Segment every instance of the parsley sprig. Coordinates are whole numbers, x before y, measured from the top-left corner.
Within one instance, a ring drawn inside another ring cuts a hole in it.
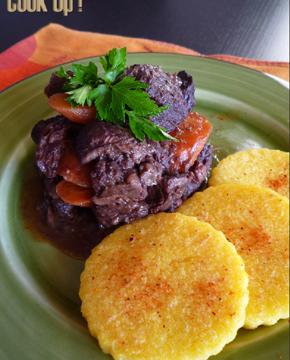
[[[128,126],[136,138],[143,141],[146,137],[154,141],[175,140],[165,129],[152,122],[150,118],[159,115],[169,107],[163,106],[159,107],[150,97],[146,91],[148,84],[139,81],[132,77],[125,75],[126,61],[126,48],[117,49],[115,48],[99,60],[104,72],[102,76],[99,75],[97,64],[91,62],[87,65],[77,64],[72,65],[71,69],[67,71],[62,67],[56,74],[57,76],[65,79],[64,90],[69,96],[66,100],[74,106],[82,105],[95,106],[98,119],[117,124],[124,127]]]

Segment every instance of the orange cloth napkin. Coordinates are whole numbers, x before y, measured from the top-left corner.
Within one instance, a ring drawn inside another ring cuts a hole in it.
[[[193,50],[173,44],[157,41],[139,38],[133,38],[121,36],[77,31],[62,26],[57,24],[49,24],[31,36],[21,41],[0,54],[0,90],[33,74],[59,64],[87,57],[102,55],[112,48],[126,46],[129,52],[153,52],[176,53],[200,56],[202,55]],[[289,81],[289,64],[282,62],[275,62],[261,61],[243,58],[227,55],[209,55],[211,57],[235,63],[272,74]]]

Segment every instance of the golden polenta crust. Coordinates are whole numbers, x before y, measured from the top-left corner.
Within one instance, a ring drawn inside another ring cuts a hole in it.
[[[227,183],[235,183],[255,185],[269,188],[284,196],[289,197],[289,153],[277,150],[263,149],[249,149],[247,150],[238,152],[228,156],[219,163],[217,167],[213,169],[211,177],[209,180],[209,185],[214,186]]]
[[[178,209],[181,213],[194,216],[213,225],[218,230],[222,231],[229,241],[233,243],[244,261],[249,278],[249,292],[250,298],[246,317],[245,328],[255,328],[260,325],[272,325],[280,319],[289,317],[289,207],[289,203],[287,199],[268,189],[250,185],[226,184],[208,188],[204,192],[198,193],[188,200]]]
[[[205,359],[221,351],[225,344],[233,340],[239,328],[243,325],[245,318],[245,310],[248,302],[247,277],[242,260],[231,243],[227,241],[222,233],[216,230],[210,225],[180,214],[167,214],[161,213],[119,228],[98,245],[86,262],[81,278],[80,296],[82,301],[81,309],[92,335],[97,338],[103,351],[112,354],[115,359],[138,359],[163,360]]]

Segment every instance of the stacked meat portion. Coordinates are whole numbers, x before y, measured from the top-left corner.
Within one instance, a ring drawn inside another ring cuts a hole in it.
[[[43,120],[36,124],[32,132],[32,137],[36,145],[36,163],[45,185],[45,191],[42,209],[46,215],[46,221],[52,226],[60,226],[66,220],[69,225],[94,221],[101,229],[105,229],[104,234],[110,231],[117,226],[151,214],[163,211],[173,211],[187,198],[200,188],[206,180],[211,165],[212,149],[210,145],[192,146],[195,153],[194,161],[188,161],[180,143],[166,141],[158,142],[149,140],[139,141],[133,136],[129,129],[110,123],[96,120],[84,125],[75,124],[61,115],[47,120]],[[178,134],[180,128],[194,106],[194,89],[192,78],[185,71],[175,74],[165,73],[160,67],[148,65],[135,65],[127,69],[127,74],[149,85],[147,90],[151,98],[159,105],[168,105],[168,109],[151,120],[174,135]],[[67,153],[74,153],[74,160],[79,162],[80,169],[86,170],[82,173],[84,181],[77,184],[91,195],[90,202],[79,206],[66,202],[58,196],[57,186],[66,176],[62,165]],[[53,75],[45,93],[49,96],[62,92],[62,80]],[[198,122],[200,118],[196,115],[191,118]]]

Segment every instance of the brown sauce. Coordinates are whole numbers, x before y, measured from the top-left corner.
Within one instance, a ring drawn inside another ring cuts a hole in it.
[[[27,160],[24,170],[24,179],[21,191],[20,201],[21,211],[25,228],[33,234],[33,238],[38,241],[43,241],[49,243],[71,257],[79,259],[85,259],[90,255],[91,251],[110,231],[105,231],[96,224],[92,214],[92,221],[86,226],[81,226],[80,224],[70,225],[72,224],[59,223],[57,229],[48,225],[45,218],[41,210],[41,204],[43,201],[43,195],[44,189],[41,178],[34,165],[34,158],[32,157]]]

